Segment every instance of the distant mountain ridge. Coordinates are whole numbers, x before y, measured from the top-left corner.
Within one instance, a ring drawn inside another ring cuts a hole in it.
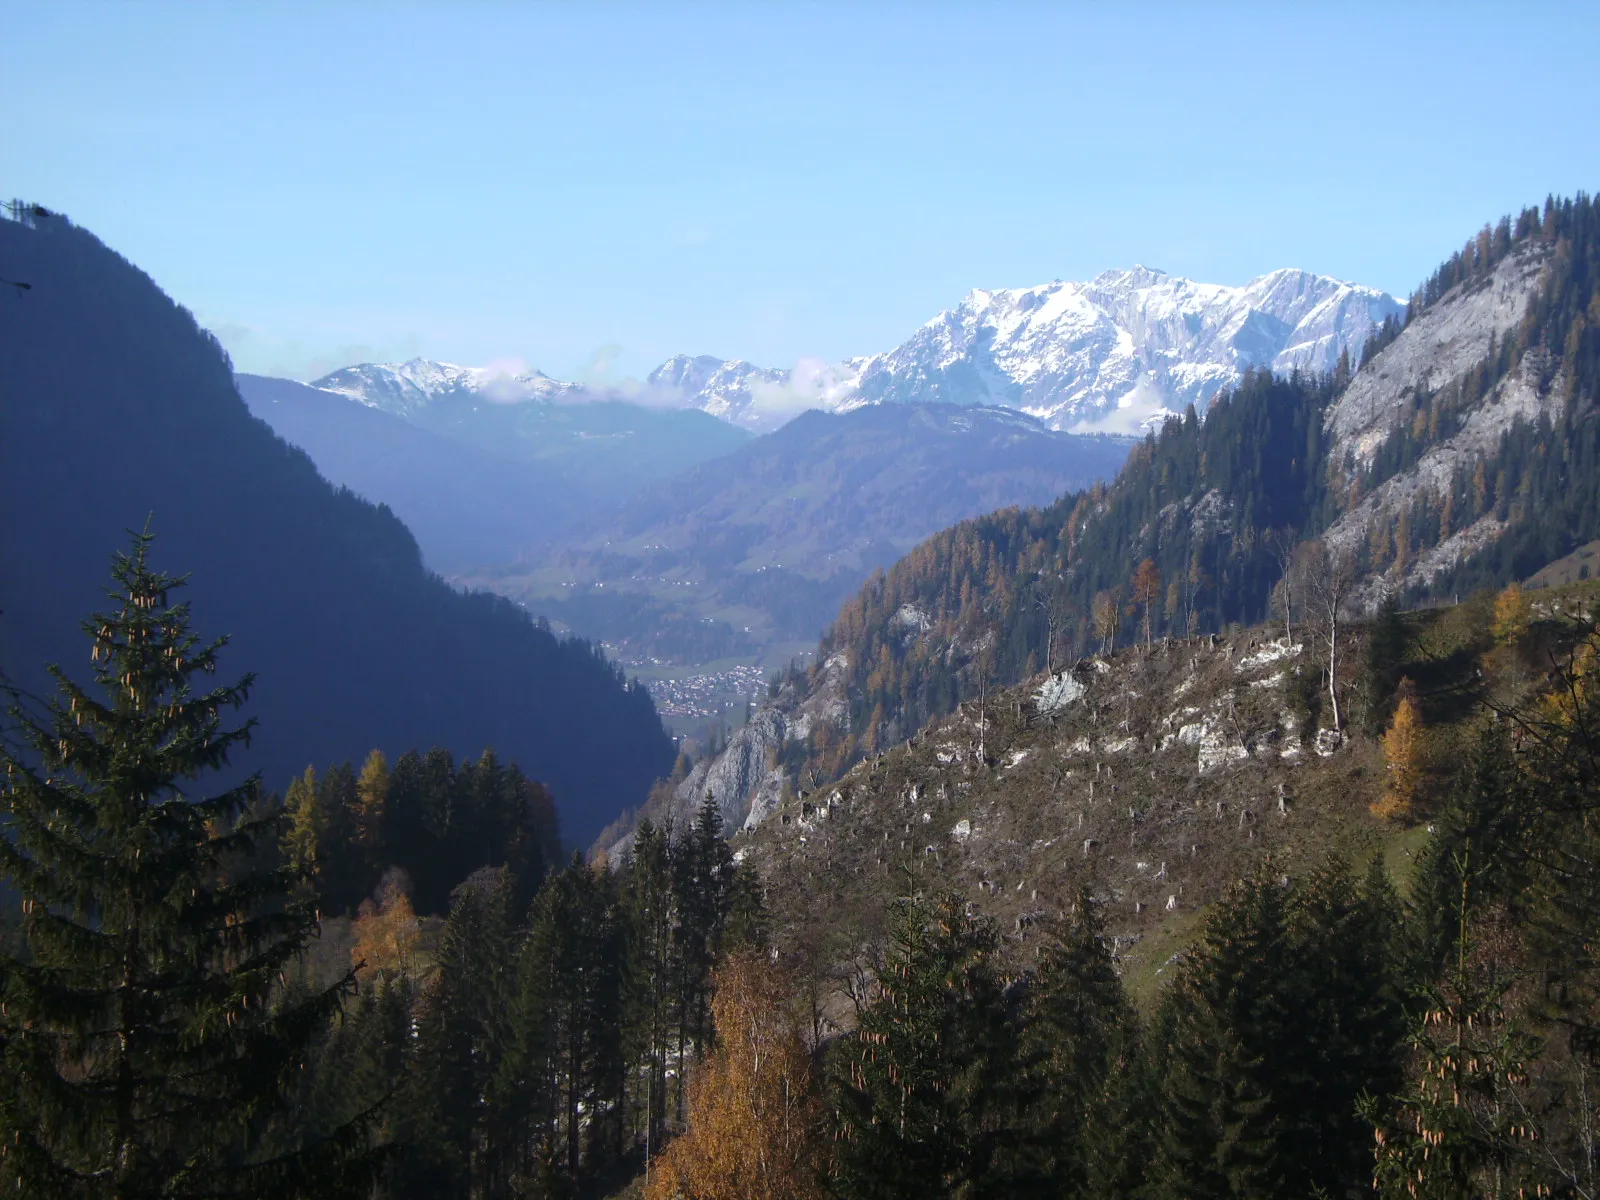
[[[650,373],[642,388],[618,389],[561,382],[536,371],[465,367],[419,359],[401,364],[366,364],[332,373],[313,385],[410,418],[443,397],[470,395],[505,403],[528,400],[630,399],[693,408],[747,429],[770,431],[804,410],[845,411],[869,403],[941,403],[1008,407],[1026,412],[1056,430],[1137,433],[1192,404],[1200,411],[1251,367],[1327,373],[1344,353],[1357,360],[1367,339],[1387,318],[1403,316],[1405,305],[1383,291],[1296,269],[1275,270],[1238,287],[1194,281],[1143,266],[1105,272],[1086,282],[1056,281],[1027,288],[975,289],[889,351],[832,364],[808,359],[791,369],[764,367],[739,359],[677,354]]]
[[[335,480],[422,518],[430,559],[457,571],[503,563],[559,531],[574,514],[616,506],[640,488],[746,444],[753,434],[700,410],[639,403],[554,380],[535,370],[463,366],[417,358],[401,364],[358,364],[303,385],[257,377],[241,386],[253,395],[281,384],[277,394],[294,393],[293,404],[261,404],[259,412],[277,431],[312,452]],[[371,417],[391,418],[472,451],[485,466],[480,478],[458,469],[464,456],[442,446],[438,464],[418,464],[438,489],[426,495],[421,482],[343,443],[362,409]],[[441,543],[452,534],[433,517],[453,512],[481,522],[458,547]],[[495,513],[485,507],[489,479],[517,475],[508,486],[501,503],[524,511]]]
[[[1277,270],[1239,287],[1201,283],[1139,266],[1104,273],[1085,283],[1056,281],[1032,288],[973,290],[955,308],[942,312],[891,351],[830,366],[811,364],[793,373],[766,370],[741,362],[678,356],[649,377],[653,387],[678,389],[685,402],[747,427],[760,428],[802,405],[838,410],[874,402],[975,404],[1019,409],[1060,430],[1137,433],[1192,404],[1200,411],[1251,367],[1326,372],[1346,353],[1357,360],[1366,341],[1386,318],[1402,316],[1406,306],[1384,292],[1300,270]]]
[[[549,401],[584,397],[586,391],[578,385],[555,380],[536,370],[511,371],[487,367],[468,367],[418,358],[399,364],[360,364],[340,369],[310,383],[312,387],[340,394],[365,405],[411,419],[446,395],[482,397],[496,403],[516,403],[531,400]]]
[[[1240,287],[1200,283],[1141,266],[1102,274],[1087,283],[1055,282],[1034,288],[971,291],[958,307],[941,314],[895,350],[866,361],[856,390],[863,400],[910,402],[935,398],[958,403],[993,403],[1021,409],[1059,429],[1100,427],[1129,433],[1193,404],[1199,411],[1250,367],[1331,371],[1343,352],[1357,359],[1364,342],[1386,317],[1401,315],[1405,307],[1384,292],[1297,270],[1277,270]]]
[[[348,397],[283,379],[241,374],[234,381],[252,414],[265,422],[281,437],[306,451],[324,477],[374,502],[388,505],[415,537],[429,568],[448,575],[503,562],[556,534],[571,521],[582,502],[580,491],[564,474],[547,469],[530,469],[528,463],[425,429],[387,410],[350,402]]]

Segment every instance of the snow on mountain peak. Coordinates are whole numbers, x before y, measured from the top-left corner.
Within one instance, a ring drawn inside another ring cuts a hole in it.
[[[555,380],[517,360],[480,367],[469,367],[417,357],[401,364],[361,364],[341,369],[312,382],[310,386],[341,394],[368,406],[408,418],[445,396],[469,394],[497,403],[515,403],[552,400],[576,396],[584,390],[578,385]]]
[[[1022,409],[1058,429],[1101,429],[1130,433],[1191,403],[1200,409],[1248,368],[1329,370],[1347,348],[1354,357],[1375,326],[1404,307],[1385,293],[1296,269],[1274,271],[1240,287],[1196,282],[1144,266],[1103,272],[1087,283],[1057,281],[1038,287],[971,291],[957,307],[939,314],[899,347],[868,359],[861,369],[857,395],[864,401],[996,404]]]
[[[807,408],[841,411],[875,402],[934,402],[1005,407],[1032,415],[1055,429],[1136,432],[1192,403],[1199,411],[1250,367],[1330,371],[1345,350],[1355,357],[1375,327],[1404,306],[1384,292],[1294,268],[1274,270],[1240,286],[1200,283],[1145,265],[1102,272],[1087,282],[1056,281],[1025,288],[974,289],[890,351],[834,364],[807,358],[786,371],[713,356],[674,355],[649,375],[642,398],[692,407],[750,429],[771,430]],[[313,385],[407,417],[445,396],[466,393],[500,403],[582,398],[607,394],[553,379],[520,363],[470,367],[417,358],[401,364],[364,364],[333,372]]]

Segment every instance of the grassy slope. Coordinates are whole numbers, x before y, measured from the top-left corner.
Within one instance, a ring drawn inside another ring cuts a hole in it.
[[[1359,864],[1379,855],[1403,892],[1427,836],[1426,821],[1451,784],[1453,765],[1464,761],[1485,693],[1504,700],[1537,688],[1565,635],[1558,610],[1600,597],[1600,586],[1585,583],[1534,594],[1535,625],[1518,648],[1494,649],[1492,596],[1405,615],[1409,644],[1403,673],[1415,682],[1426,726],[1424,793],[1410,823],[1386,825],[1368,812],[1384,788],[1382,742],[1356,728],[1342,749],[1321,756],[1302,734],[1320,674],[1313,645],[1286,655],[1280,629],[1128,649],[1075,670],[1085,695],[1052,718],[1038,714],[1033,697],[1043,678],[990,696],[979,762],[978,705],[973,701],[897,748],[859,765],[836,785],[788,801],[772,819],[734,844],[765,871],[780,940],[809,960],[836,1019],[848,1023],[844,991],[872,960],[889,901],[910,889],[957,888],[1000,925],[1009,957],[1023,966],[1038,952],[1042,931],[1086,884],[1101,903],[1131,990],[1143,1001],[1153,996],[1170,959],[1193,938],[1205,910],[1230,882],[1265,862],[1292,880],[1336,852]],[[1340,653],[1350,666],[1341,697],[1358,724],[1368,704],[1359,675],[1365,632],[1357,628]],[[1202,771],[1196,734],[1204,732],[1216,757]]]
[[[1534,588],[1544,588],[1568,584],[1587,579],[1600,572],[1600,540],[1584,544],[1569,554],[1545,566],[1527,580],[1527,586]]]

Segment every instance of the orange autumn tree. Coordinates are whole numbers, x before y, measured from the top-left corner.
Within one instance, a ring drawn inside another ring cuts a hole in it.
[[[370,970],[405,974],[414,968],[421,942],[420,923],[412,906],[409,880],[401,869],[395,868],[385,874],[376,893],[376,901],[369,899],[362,902],[353,925],[355,941],[351,954],[353,964],[364,964]]]
[[[741,951],[731,956],[717,972],[712,1010],[717,1048],[690,1079],[688,1128],[651,1167],[647,1200],[820,1200],[824,1193],[820,1182],[822,1105],[812,1060],[793,1001],[795,991],[785,973],[760,954]]]
[[[1415,690],[1409,679],[1402,679],[1398,691],[1399,698],[1393,719],[1383,738],[1386,774],[1384,795],[1370,807],[1374,815],[1385,820],[1401,820],[1410,814],[1420,784],[1421,770],[1421,715],[1414,695]]]
[[[1152,559],[1146,558],[1138,566],[1132,584],[1134,602],[1141,607],[1145,642],[1148,647],[1152,639],[1152,630],[1153,606],[1161,598],[1162,584],[1160,571]]]

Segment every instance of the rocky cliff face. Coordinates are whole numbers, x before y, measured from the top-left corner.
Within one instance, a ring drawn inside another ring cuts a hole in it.
[[[784,798],[784,773],[777,764],[789,742],[803,741],[819,722],[842,727],[848,712],[844,695],[845,662],[840,655],[825,663],[820,685],[804,695],[791,688],[756,710],[748,721],[734,732],[720,755],[699,761],[664,802],[653,802],[637,815],[660,826],[687,827],[708,797],[716,805],[728,830],[755,829],[774,812]],[[634,835],[631,831],[602,847],[613,860],[620,859],[631,847]]]
[[[1371,466],[1385,442],[1399,427],[1416,420],[1421,405],[1478,370],[1519,327],[1536,297],[1550,251],[1546,244],[1533,242],[1503,260],[1488,279],[1477,285],[1462,285],[1414,319],[1399,336],[1360,371],[1326,415],[1326,429],[1332,441],[1331,470],[1343,478]],[[1380,531],[1390,530],[1420,502],[1442,505],[1459,473],[1495,459],[1503,435],[1517,422],[1559,417],[1563,404],[1563,389],[1546,381],[1544,352],[1531,349],[1519,364],[1476,401],[1445,416],[1446,428],[1430,432],[1430,444],[1414,463],[1383,480],[1371,493],[1358,499],[1326,532],[1325,541],[1339,553],[1354,555]],[[1360,589],[1360,601],[1370,608],[1387,591],[1427,586],[1434,578],[1494,542],[1505,526],[1492,512],[1457,530],[1397,570],[1371,576]]]
[[[1535,294],[1549,248],[1534,242],[1502,261],[1488,281],[1475,287],[1464,285],[1416,317],[1399,336],[1360,371],[1328,412],[1325,425],[1341,455],[1350,453],[1363,464],[1370,462],[1384,439],[1405,415],[1406,402],[1424,392],[1437,392],[1475,368],[1522,321]]]

